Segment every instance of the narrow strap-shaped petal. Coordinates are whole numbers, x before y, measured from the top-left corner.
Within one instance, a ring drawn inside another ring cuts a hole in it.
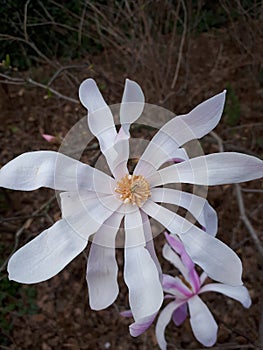
[[[65,191],[77,191],[82,189],[112,194],[112,189],[114,185],[114,182],[112,178],[100,171],[76,160],[59,153],[51,151],[36,151],[22,154],[14,159],[12,160],[0,169],[0,186],[16,190],[23,190],[28,191],[37,189],[41,187],[47,187],[58,190]]]
[[[81,102],[85,107],[88,111],[88,123],[90,130],[98,139],[100,143],[100,147],[103,153],[114,144],[115,138],[117,133],[113,117],[110,109],[104,100],[97,86],[96,82],[92,79],[87,79],[81,83],[79,90],[79,97]]]
[[[61,192],[59,193],[61,208],[62,206],[62,217],[66,217],[72,215],[73,213],[77,213],[87,208],[87,204],[92,205],[90,206],[96,205],[97,200],[102,197],[111,196],[111,195],[97,193],[94,191],[86,191],[84,190],[80,192]]]
[[[161,312],[158,318],[155,331],[158,344],[161,350],[166,350],[167,348],[167,343],[165,339],[165,330],[167,326],[170,321],[175,310],[185,303],[184,301],[174,301],[165,306],[165,307]]]
[[[117,281],[118,267],[115,255],[115,240],[123,215],[121,214],[113,214],[108,220],[107,219],[94,236],[90,250],[87,265],[87,281],[89,293],[89,301],[91,309],[96,310],[105,309],[114,302],[118,295],[119,290]]]
[[[177,205],[186,209],[197,219],[201,226],[205,228],[206,232],[214,236],[216,235],[218,227],[218,223],[217,214],[215,210],[210,206],[207,200],[199,196],[190,193],[172,189],[166,188],[153,188],[151,191],[151,199],[156,202],[161,202],[166,203],[173,204]]]
[[[159,169],[164,163],[169,162],[174,162],[176,163],[188,160],[189,158],[185,149],[183,148],[174,148],[170,143],[166,143],[163,145],[155,144],[150,142],[151,147],[151,151],[154,156],[148,160],[142,160],[140,159],[136,167],[135,166],[134,174],[140,175],[141,174],[147,177]]]
[[[61,209],[63,217],[67,219],[71,217],[74,212],[82,214],[85,218],[85,215],[102,224],[105,220],[109,218],[118,208],[122,206],[122,202],[113,195],[97,196],[93,198],[84,194],[73,192],[64,192],[60,194],[61,202]]]
[[[142,217],[143,225],[144,235],[146,242],[146,248],[149,252],[156,266],[159,273],[160,280],[162,280],[162,270],[157,256],[155,251],[154,242],[152,234],[152,231],[149,219],[147,215],[142,211],[140,211]]]
[[[173,321],[174,322],[176,326],[180,326],[185,320],[187,317],[187,303],[185,303],[175,310],[172,317]]]
[[[146,331],[151,325],[153,322],[155,318],[157,313],[154,314],[149,316],[139,320],[139,321],[132,323],[129,327],[130,335],[134,337],[136,337],[140,335]]]
[[[189,113],[185,115],[177,116],[164,125],[154,137],[142,156],[136,168],[136,173],[144,174],[144,176],[148,176],[153,171],[158,169],[163,164],[164,152],[169,155],[169,150],[175,149],[189,141],[195,139],[199,139],[211,131],[218,123],[222,115],[225,99],[225,91],[205,101],[197,106]],[[167,161],[166,156],[164,161]]]
[[[165,244],[163,247],[162,251],[163,257],[174,265],[184,277],[187,281],[188,279],[188,270],[186,266],[185,266],[180,258],[180,256],[175,253],[168,244]]]
[[[71,227],[66,220],[62,219],[43,232],[12,255],[9,261],[8,266],[9,279],[22,283],[28,283],[28,284],[41,282],[49,279],[58,273],[71,261],[79,254],[83,251],[87,244],[87,241],[78,235]]]
[[[129,299],[130,305],[135,322],[139,322],[146,317],[153,316],[159,309],[163,300],[163,293],[161,284],[156,266],[145,246],[145,241],[142,221],[139,208],[132,213],[126,214],[124,223],[125,229],[124,278],[129,290]]]
[[[75,196],[75,193],[72,194],[67,192],[61,194],[61,201],[62,215],[76,232],[82,237],[89,240],[89,235],[95,233],[101,226],[122,204],[122,203],[113,196],[107,196],[90,199],[89,197],[87,201],[80,196]]]
[[[129,129],[131,124],[137,120],[140,116],[144,108],[145,97],[141,88],[136,82],[126,78],[124,91],[120,108],[120,121],[124,132],[127,136],[129,133]]]
[[[148,199],[141,208],[142,212],[143,211],[151,217],[162,223],[167,230],[173,233],[182,233],[186,232],[194,226],[193,223],[192,223],[179,215],[171,211],[156,203],[150,199]]]
[[[181,280],[180,278],[171,276],[166,274],[163,274],[163,283],[162,281],[164,293],[168,293],[174,295],[177,299],[184,300],[192,296],[193,293],[190,290]]]
[[[199,276],[195,269],[195,265],[190,257],[187,253],[183,244],[176,235],[169,235],[166,231],[165,234],[166,239],[175,252],[176,252],[181,256],[181,260],[180,260],[186,269],[184,276],[186,280],[190,283],[192,289],[195,293],[199,291],[201,283],[200,280]]]
[[[224,284],[215,283],[211,283],[204,286],[200,289],[199,294],[206,292],[212,291],[217,292],[223,294],[240,302],[244,307],[249,308],[251,304],[251,299],[248,292],[247,288],[243,286],[232,286]]]
[[[227,245],[195,226],[189,223],[185,223],[185,220],[176,214],[165,208],[158,205],[150,200],[148,200],[142,208],[147,214],[157,220],[173,234],[178,234],[185,247],[186,251],[193,261],[198,265],[213,279],[231,285],[241,285],[242,264],[238,257]]]
[[[92,79],[87,79],[80,84],[79,93],[79,97],[82,104],[87,108],[88,112],[88,123],[90,130],[97,138],[100,144],[100,148],[102,152],[105,156],[109,166],[112,170],[112,162],[117,156],[116,152],[112,146],[114,145],[117,133],[113,117],[110,109],[104,100],[97,86],[96,82]]]
[[[255,157],[244,154],[232,152],[224,152],[222,153],[216,153],[204,156],[197,157],[184,162],[167,167],[153,174],[149,177],[147,179],[152,187],[171,183],[187,183],[203,185],[218,185],[223,184],[238,183],[263,177],[263,161]]]
[[[199,342],[205,346],[209,347],[215,344],[217,337],[217,333],[218,327],[216,322],[213,316],[208,308],[204,302],[196,295],[188,300],[189,311],[190,315],[190,323],[194,334],[196,338]]]
[[[237,286],[242,284],[241,276],[242,274],[242,264],[239,258],[235,252],[225,244],[216,238],[211,236],[200,230],[197,231],[193,230],[181,235],[180,236],[187,252],[195,263],[200,266],[206,272],[208,276],[217,281],[231,285]]]
[[[120,119],[121,127],[117,135],[114,146],[117,156],[113,164],[112,168],[112,172],[115,178],[119,179],[124,176],[128,173],[127,166],[127,162],[129,158],[129,153],[130,125],[139,118],[143,110],[144,106],[144,95],[140,87],[136,82],[126,79],[124,91],[120,108]]]

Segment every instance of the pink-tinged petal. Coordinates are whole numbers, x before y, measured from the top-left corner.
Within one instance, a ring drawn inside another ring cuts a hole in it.
[[[158,205],[150,200],[149,200],[143,205],[142,209],[144,212],[158,221],[172,233],[178,235],[183,243],[186,251],[193,261],[193,262],[197,264],[213,279],[231,285],[241,285],[242,264],[237,255],[226,245],[220,241],[187,221],[176,214],[165,208]]]
[[[224,152],[222,153],[216,153],[204,156],[197,157],[187,161],[167,167],[153,174],[147,179],[151,186],[157,186],[172,183],[187,183],[203,185],[218,185],[223,184],[238,183],[263,177],[263,161],[255,157],[244,154],[232,152]]]
[[[177,205],[184,208],[188,210],[206,230],[206,232],[214,236],[216,235],[218,227],[218,223],[217,214],[215,210],[210,206],[207,200],[203,198],[193,194],[172,189],[166,188],[153,188],[151,191],[151,200],[156,202],[160,202],[172,204]]]
[[[115,240],[123,215],[119,214],[114,214],[108,219],[104,223],[96,233],[93,239],[89,254],[87,265],[87,281],[89,293],[89,301],[91,309],[96,310],[105,309],[114,302],[118,295],[119,289],[117,280],[118,268],[115,255]]]
[[[217,333],[218,327],[216,322],[213,316],[206,305],[197,295],[188,300],[188,304],[190,316],[190,323],[194,334],[196,338],[199,342],[205,346],[209,347],[214,345],[216,341],[217,337]]]
[[[172,157],[168,159],[167,160],[167,161],[171,161],[177,163],[179,163],[183,161],[189,160],[189,158],[185,149],[183,148],[179,148],[175,150],[170,150],[169,154],[170,156],[170,151]]]
[[[174,322],[176,326],[180,326],[185,320],[187,317],[187,303],[186,303],[182,305],[177,309],[175,310],[172,317],[173,321]]]
[[[190,297],[192,296],[193,292],[182,282],[180,278],[176,277],[173,277],[169,275],[163,274],[163,282],[162,280],[163,288],[164,292],[167,293],[171,294],[177,298],[178,299],[182,300],[186,300]]]
[[[155,318],[157,313],[156,313],[152,315],[144,318],[136,322],[135,322],[129,326],[130,335],[134,337],[137,337],[143,333],[150,327],[153,322]]]
[[[142,219],[138,208],[137,210],[125,216],[124,226],[125,228],[124,277],[125,282],[129,290],[129,301],[135,322],[139,322],[146,317],[152,316],[160,309],[163,299],[163,292],[157,268],[148,251],[145,247],[145,242]]]
[[[49,279],[58,273],[71,261],[84,250],[88,241],[80,237],[71,227],[66,220],[60,220],[17,251],[9,260],[8,267],[9,279],[22,283],[26,283],[28,284],[41,282]]]
[[[86,200],[80,196],[78,197],[71,193],[67,192],[61,194],[61,205],[62,215],[76,232],[78,234],[85,239],[89,239],[89,236],[97,231],[102,225],[112,214],[116,212],[118,208],[122,205],[121,201],[117,200],[114,196],[106,196],[93,199],[88,198],[88,200]],[[112,246],[107,246],[110,248],[114,248],[115,244]]]
[[[120,121],[122,126],[125,133],[128,134],[130,125],[137,120],[140,116],[144,108],[145,97],[141,88],[136,82],[128,79],[126,79],[124,91],[120,108]]]
[[[37,189],[41,187],[47,187],[58,190],[65,191],[77,191],[82,189],[112,194],[112,189],[114,185],[114,180],[102,172],[76,160],[59,153],[51,151],[36,151],[22,154],[14,159],[12,160],[0,169],[0,186],[16,190],[23,190],[28,191]]]
[[[158,344],[161,350],[166,350],[167,348],[167,343],[165,339],[165,331],[166,327],[170,321],[175,310],[185,303],[183,300],[183,302],[174,301],[166,305],[166,306],[161,312],[158,318],[155,331]]]
[[[46,134],[42,134],[42,137],[48,142],[52,142],[56,140],[56,137],[52,135]]]
[[[197,230],[193,230],[179,236],[182,241],[188,254],[190,255],[191,259],[205,271],[209,277],[217,281],[235,286],[242,285],[241,274],[242,276],[242,264],[239,258],[235,252],[225,244],[219,240],[207,234],[203,231],[198,229]]]
[[[180,256],[175,253],[168,244],[165,244],[163,247],[162,251],[163,257],[174,265],[187,280],[188,278],[188,268],[185,266],[180,258]]]
[[[195,265],[190,257],[187,253],[182,242],[175,236],[174,235],[170,235],[165,232],[165,236],[170,245],[174,250],[176,252],[181,255],[181,260],[186,269],[185,268],[184,275],[185,279],[189,282],[192,288],[195,293],[199,291],[201,283],[200,280],[199,276],[195,269]],[[171,252],[170,255],[172,254]]]
[[[163,159],[167,160],[167,154],[170,154],[169,150],[176,149],[187,142],[194,139],[199,139],[211,131],[218,123],[222,115],[225,99],[225,91],[207,100],[196,107],[188,114],[175,117],[163,126],[154,137],[142,156],[136,168],[136,174],[143,174],[147,176],[152,172],[160,167],[163,163]]]
[[[247,288],[243,286],[232,286],[224,284],[213,283],[205,285],[201,288],[199,294],[206,292],[211,292],[209,291],[217,292],[223,294],[240,302],[244,307],[249,308],[251,305],[251,299],[248,292]]]
[[[152,235],[152,231],[149,219],[147,215],[143,212],[141,210],[141,215],[142,217],[144,234],[146,242],[146,248],[149,252],[153,260],[154,261],[159,274],[160,280],[161,282],[162,278],[162,270],[157,256],[155,250],[154,243]]]
[[[126,318],[131,317],[133,316],[131,310],[127,310],[120,312],[120,315],[124,317],[128,317]]]

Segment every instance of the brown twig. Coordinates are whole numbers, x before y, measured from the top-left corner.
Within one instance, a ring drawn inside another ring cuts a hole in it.
[[[258,237],[258,236],[246,214],[246,212],[243,198],[242,193],[241,186],[238,184],[234,184],[235,187],[237,199],[240,215],[240,217],[248,231],[252,239],[262,258],[263,258],[263,247],[261,242]],[[224,152],[224,146],[223,141],[220,137],[219,135],[212,131],[210,134],[217,142],[218,146],[220,152]]]
[[[182,57],[183,53],[183,49],[186,35],[187,27],[187,12],[184,0],[181,0],[182,5],[184,13],[183,30],[179,48],[178,58],[176,67],[175,72],[171,86],[171,89],[174,89],[177,79],[178,79],[179,71],[181,64]]]
[[[32,220],[32,218],[36,217],[41,211],[45,209],[55,200],[56,196],[57,195],[54,195],[39,208],[32,213],[31,218],[27,219],[24,223],[17,231],[15,235],[15,240],[13,248],[11,252],[7,258],[0,267],[0,272],[2,272],[6,267],[9,260],[11,256],[16,250],[18,246],[20,237],[28,225],[28,220]],[[1,280],[4,277],[0,278],[0,279]]]

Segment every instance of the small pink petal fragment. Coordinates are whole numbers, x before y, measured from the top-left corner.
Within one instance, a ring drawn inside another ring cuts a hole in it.
[[[56,137],[52,135],[46,134],[42,134],[42,136],[46,141],[51,143],[55,141],[56,139]]]

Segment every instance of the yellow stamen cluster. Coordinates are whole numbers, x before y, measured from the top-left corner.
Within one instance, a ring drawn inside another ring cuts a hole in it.
[[[125,203],[131,203],[132,205],[136,205],[140,208],[146,200],[150,197],[150,185],[142,175],[130,175],[126,174],[117,184],[117,186],[114,191],[120,194],[120,199]]]

